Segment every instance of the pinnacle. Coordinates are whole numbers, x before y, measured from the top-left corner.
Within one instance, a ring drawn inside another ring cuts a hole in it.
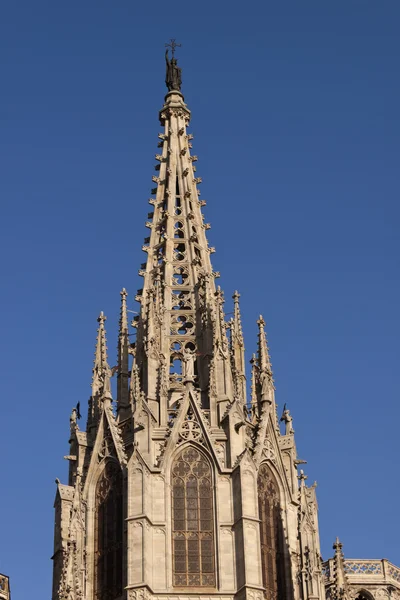
[[[127,314],[126,299],[128,295],[128,294],[125,288],[123,288],[120,293],[121,299],[120,323],[120,335],[126,332],[128,328]]]
[[[333,545],[333,549],[337,552],[341,550],[343,545],[340,541],[339,538],[340,537],[336,537],[335,543]]]
[[[94,360],[95,367],[102,367],[107,361],[107,348],[106,343],[105,328],[104,326],[107,319],[102,310],[97,320],[99,324],[96,346],[95,355],[95,362]]]
[[[305,474],[303,470],[300,470],[300,476],[299,474],[298,478],[300,482],[300,486],[303,487],[305,485],[305,481],[306,481],[308,477]]]

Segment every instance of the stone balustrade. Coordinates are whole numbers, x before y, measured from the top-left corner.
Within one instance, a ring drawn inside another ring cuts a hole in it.
[[[344,565],[345,571],[350,584],[354,578],[355,579],[359,580],[360,578],[371,577],[371,583],[373,578],[389,583],[394,582],[400,585],[400,568],[385,559],[344,559]],[[326,583],[330,583],[333,579],[334,559],[330,559],[323,563],[323,571]]]

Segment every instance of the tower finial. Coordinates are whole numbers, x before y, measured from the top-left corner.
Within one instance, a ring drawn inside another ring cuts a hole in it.
[[[165,45],[166,49],[171,48],[172,58],[174,58],[175,50],[177,47],[181,47],[182,45],[178,43],[176,43],[176,39],[175,38],[171,38],[170,41],[170,43],[166,43]]]
[[[177,60],[175,57],[175,51],[176,47],[181,47],[181,44],[176,43],[175,39],[173,37],[168,44],[165,44],[166,48],[165,54],[166,64],[166,77],[165,82],[169,92],[174,91],[180,92],[182,83],[181,72],[181,68],[177,64]],[[172,56],[171,60],[169,60],[168,53],[170,47]]]

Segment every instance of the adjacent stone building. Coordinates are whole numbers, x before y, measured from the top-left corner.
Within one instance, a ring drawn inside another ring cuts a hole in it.
[[[126,289],[121,290],[117,367],[109,368],[104,313],[99,316],[94,368],[86,429],[79,427],[79,406],[71,410],[68,485],[56,483],[53,600],[213,600],[325,600],[325,582],[329,599],[342,598],[336,579],[335,559],[324,564],[321,559],[315,486],[307,486],[297,453],[292,418],[286,406],[278,417],[270,355],[262,316],[259,320],[249,377],[250,398],[247,397],[244,345],[238,293],[233,294],[232,318],[226,320],[223,292],[216,282],[220,274],[213,270],[210,258],[214,250],[207,242],[208,223],[204,221],[199,185],[192,148],[192,135],[187,132],[191,114],[180,91],[181,75],[175,59],[167,60],[167,94],[159,116],[161,124],[147,223],[148,233],[142,249],[147,257],[139,271],[144,284],[134,297],[141,307],[133,322],[137,338],[129,330]],[[112,377],[116,378],[116,399],[112,399]],[[344,586],[344,594],[355,595]]]
[[[9,579],[6,575],[0,574],[0,600],[11,600],[10,590]]]
[[[342,598],[346,600],[396,600],[400,598],[400,569],[385,559],[378,560],[370,559],[345,559],[341,543],[338,538],[333,546],[335,552],[334,557],[323,564],[327,600],[338,600]]]

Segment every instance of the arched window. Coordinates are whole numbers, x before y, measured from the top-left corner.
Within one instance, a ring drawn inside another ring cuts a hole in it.
[[[370,592],[363,589],[358,592],[358,594],[356,600],[374,600],[374,597]]]
[[[258,475],[258,496],[261,540],[261,552],[262,564],[263,584],[266,589],[266,596],[267,600],[283,600],[285,596],[284,589],[284,565],[282,524],[279,489],[274,476],[267,464],[263,463],[260,467]]]
[[[194,586],[215,587],[215,581],[213,494],[213,489],[210,463],[201,452],[191,447],[182,451],[175,460],[172,469],[172,506],[173,528],[173,585],[179,587]]]
[[[95,600],[114,600],[122,596],[122,556],[123,522],[122,479],[122,473],[120,468],[114,461],[108,461],[97,483],[95,502],[95,592],[94,596]]]

